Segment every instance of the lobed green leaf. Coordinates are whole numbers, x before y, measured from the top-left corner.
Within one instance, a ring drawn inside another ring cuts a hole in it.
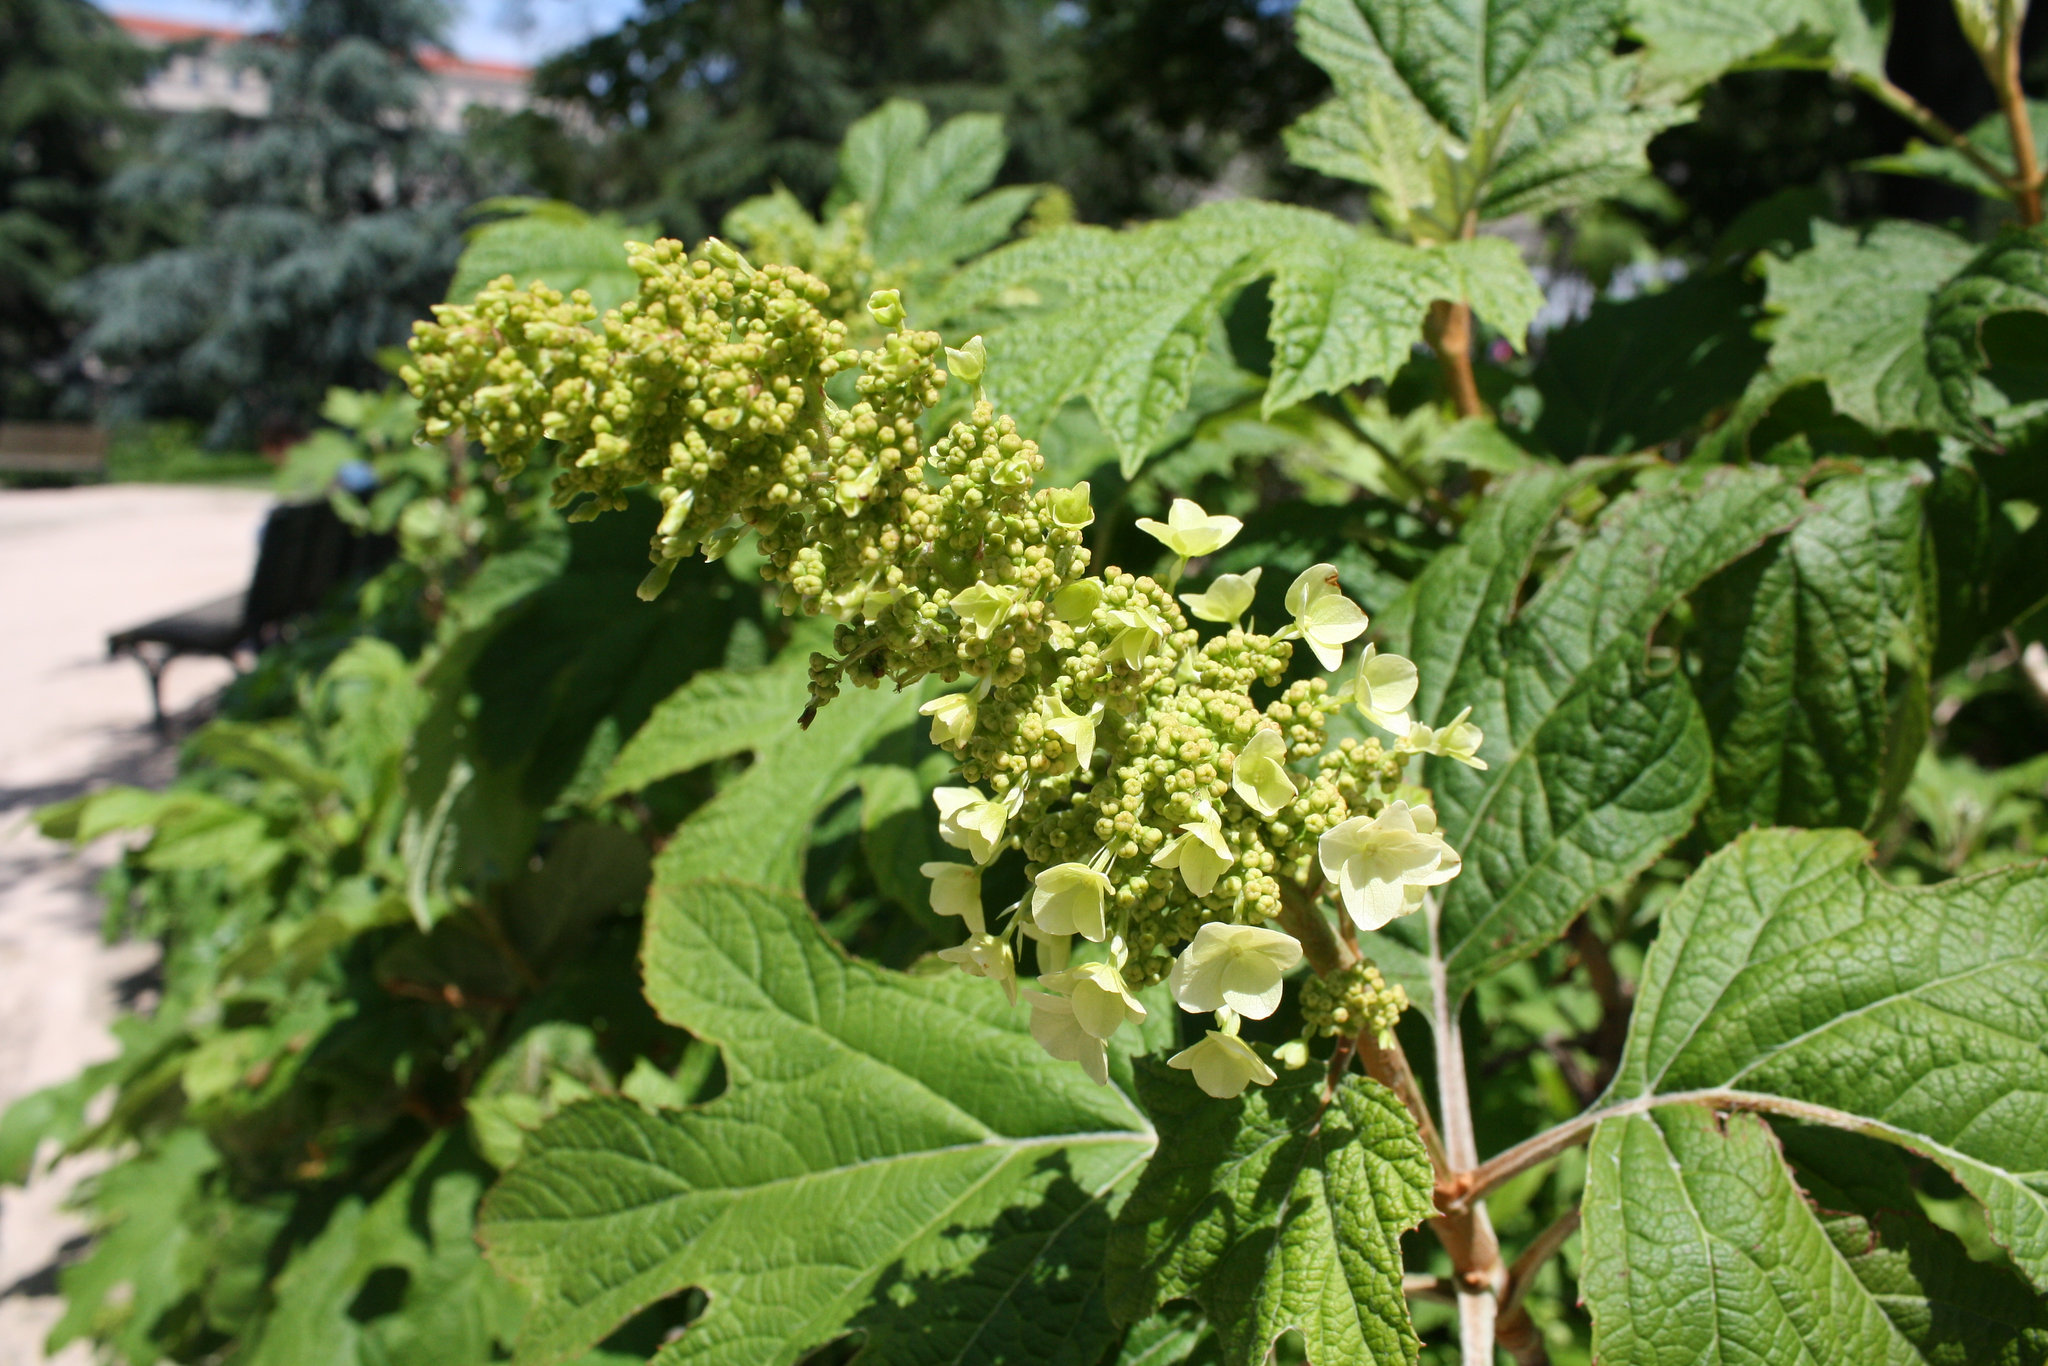
[[[1888,817],[1911,774],[1927,730],[1934,621],[1932,569],[1919,485],[1904,475],[1841,476],[1820,486],[1802,522],[1711,580],[1694,599],[1701,665],[1695,682],[1714,741],[1714,795],[1703,814],[1704,833],[1717,846],[1752,826],[1787,825],[1873,830]]]
[[[1148,1122],[1124,1095],[1046,1058],[1000,990],[959,976],[905,976],[844,957],[792,896],[738,883],[661,884],[650,901],[644,958],[649,997],[666,1019],[723,1046],[730,1091],[701,1107],[653,1114],[622,1101],[572,1105],[528,1139],[526,1155],[487,1200],[482,1233],[494,1263],[534,1295],[520,1360],[564,1361],[643,1307],[693,1286],[709,1294],[710,1306],[658,1359],[664,1363],[788,1364],[849,1331],[865,1336],[867,1355],[892,1363],[981,1360],[1093,1366],[1114,1338],[1100,1292],[1100,1249],[1114,1199],[1155,1142]]]
[[[1748,401],[1762,404],[1808,379],[1824,381],[1836,411],[1880,432],[1898,428],[1939,430],[1950,422],[1940,384],[1930,368],[1926,326],[1931,296],[1969,262],[1974,250],[1967,241],[1941,228],[1889,219],[1863,233],[1816,221],[1812,248],[1788,259],[1764,255],[1772,344],[1767,368],[1751,383]]]
[[[1645,966],[1626,1050],[1608,1099],[1614,1105],[1698,1090],[1734,1091],[1821,1107],[1839,1124],[1934,1158],[1985,1205],[1993,1232],[2035,1287],[2048,1291],[2048,985],[2048,868],[2024,865],[1916,890],[1889,886],[1868,866],[1869,846],[1854,833],[1778,831],[1748,834],[1707,861],[1663,912],[1662,929]],[[1636,1119],[1604,1121],[1635,1136],[1606,1142],[1641,1143],[1650,1135]]]
[[[1160,1148],[1117,1217],[1108,1252],[1111,1304],[1122,1318],[1139,1318],[1178,1298],[1199,1301],[1218,1337],[1226,1366],[1262,1366],[1282,1332],[1299,1331],[1311,1364],[1415,1362],[1419,1348],[1403,1296],[1400,1236],[1433,1213],[1434,1175],[1410,1115],[1394,1093],[1366,1078],[1347,1076],[1327,1095],[1322,1070],[1307,1067],[1228,1102],[1202,1094],[1188,1075],[1149,1058],[1137,1067],[1138,1095],[1160,1129]]]
[[[1995,319],[2012,314],[2048,314],[2048,235],[2036,228],[2011,230],[1985,248],[1935,294],[1925,320],[1925,341],[1928,367],[1937,385],[1949,432],[1983,443],[1992,435],[1986,417],[2002,416],[2016,403],[2043,397],[2039,381],[2040,359],[2031,357],[2021,392],[2003,392],[1985,372],[1993,362],[1987,353],[1985,327]]]
[[[1230,301],[1255,281],[1270,278],[1272,365],[1264,412],[1396,372],[1411,354],[1433,301],[1467,302],[1518,346],[1543,299],[1512,245],[1498,238],[1418,248],[1377,238],[1322,213],[1254,200],[1205,205],[1177,219],[1120,232],[1084,226],[1043,234],[999,251],[964,269],[949,288],[949,312],[984,303],[1048,302],[991,334],[989,384],[992,395],[1028,430],[1040,430],[1071,397],[1085,397],[1118,447],[1127,473],[1133,473],[1189,399],[1197,361]]]
[[[1483,975],[1529,954],[1560,934],[1594,895],[1635,875],[1684,834],[1711,790],[1712,745],[1701,709],[1681,672],[1652,658],[1650,634],[1680,597],[1801,515],[1799,493],[1772,473],[1726,470],[1710,475],[1698,489],[1675,486],[1622,498],[1523,603],[1535,557],[1567,500],[1602,472],[1584,467],[1535,473],[1510,481],[1481,505],[1455,548],[1439,556],[1381,622],[1388,648],[1415,659],[1423,681],[1411,714],[1435,725],[1467,705],[1486,736],[1483,772],[1439,760],[1430,772],[1441,829],[1464,857],[1463,873],[1445,889],[1437,946],[1454,1000]],[[1428,991],[1428,983],[1407,981],[1411,994]]]

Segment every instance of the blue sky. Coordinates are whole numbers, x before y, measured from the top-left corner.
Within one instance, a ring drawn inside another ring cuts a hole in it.
[[[606,30],[637,6],[633,0],[469,0],[451,0],[457,16],[451,35],[455,50],[465,58],[530,63]],[[101,7],[110,11],[185,22],[243,28],[267,22],[272,10],[263,0],[99,0]]]

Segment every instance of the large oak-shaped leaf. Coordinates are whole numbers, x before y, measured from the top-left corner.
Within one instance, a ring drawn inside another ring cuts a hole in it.
[[[1517,478],[1481,506],[1455,548],[1439,556],[1382,622],[1389,647],[1416,660],[1423,681],[1412,712],[1435,725],[1467,705],[1485,734],[1485,772],[1438,760],[1429,774],[1442,827],[1465,861],[1462,874],[1445,889],[1438,944],[1449,992],[1459,998],[1481,974],[1533,952],[1560,933],[1595,894],[1636,874],[1685,833],[1710,791],[1713,745],[1697,699],[1681,671],[1653,655],[1650,634],[1672,606],[1709,576],[1797,518],[1802,509],[1798,492],[1771,474],[1725,471],[1694,488],[1675,486],[1619,499],[1529,596],[1528,579],[1567,499],[1598,474],[1584,467]],[[1430,986],[1404,971],[1412,994]],[[1396,926],[1414,934],[1419,916]]]
[[[1920,1360],[1892,1347],[1882,1320],[1858,1308],[1860,1328],[1829,1317],[1842,1277],[1797,1219],[1767,1135],[1754,1120],[1716,1127],[1704,1106],[1784,1112],[1882,1140],[1937,1162],[1983,1204],[1994,1236],[2037,1290],[2048,1291],[2048,869],[2031,864],[1915,890],[1887,885],[1868,864],[1869,846],[1854,833],[1773,830],[1748,835],[1707,861],[1663,912],[1661,933],[1647,960],[1626,1051],[1595,1138],[1587,1202],[1588,1300],[1620,1359],[1639,1359],[1622,1343],[1663,1341],[1664,1323],[1698,1323],[1685,1339],[1707,1349],[1706,1327],[1764,1313],[1755,1286],[1767,1282],[1792,1331],[1869,1346],[1864,1355],[1819,1357],[1842,1361]],[[1768,1243],[1756,1242],[1752,1229],[1774,1230]]]
[[[1179,1298],[1199,1301],[1217,1332],[1226,1366],[1261,1366],[1281,1332],[1297,1329],[1313,1366],[1384,1366],[1415,1361],[1418,1345],[1403,1298],[1400,1235],[1432,1214],[1433,1173],[1411,1117],[1390,1090],[1364,1078],[1347,1077],[1330,1093],[1320,1069],[1303,1069],[1227,1102],[1202,1095],[1187,1075],[1148,1060],[1137,1071],[1139,1094],[1160,1128],[1161,1147],[1118,1217],[1109,1252],[1112,1304],[1121,1317],[1136,1318]]]
[[[620,1100],[573,1105],[541,1129],[486,1204],[482,1233],[494,1262],[533,1296],[521,1360],[561,1361],[590,1346],[643,1307],[695,1286],[710,1304],[659,1360],[676,1365],[773,1366],[850,1332],[866,1337],[865,1358],[884,1363],[995,1362],[1092,1366],[1114,1338],[1101,1293],[1101,1254],[1115,1193],[1153,1148],[1152,1128],[1120,1088],[1095,1086],[1076,1068],[1047,1060],[997,988],[958,976],[907,976],[848,959],[824,937],[801,902],[775,891],[721,880],[659,885],[650,900],[644,960],[650,999],[666,1019],[722,1046],[730,1090],[702,1107],[654,1114]]]
[[[1190,396],[1197,361],[1227,306],[1254,280],[1272,280],[1269,336],[1274,348],[1265,412],[1396,372],[1410,357],[1433,301],[1465,302],[1518,346],[1543,298],[1513,246],[1499,237],[1422,248],[1379,238],[1324,213],[1255,200],[1206,205],[1178,218],[1125,231],[1079,226],[1032,237],[972,263],[949,286],[945,311],[1035,301],[1044,304],[990,334],[989,390],[1028,432],[1039,431],[1070,398],[1085,397],[1118,447],[1127,473],[1134,471]]]

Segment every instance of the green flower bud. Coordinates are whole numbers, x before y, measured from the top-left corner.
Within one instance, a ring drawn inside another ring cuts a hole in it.
[[[874,321],[883,328],[892,330],[900,328],[904,323],[906,315],[899,290],[891,288],[875,291],[869,298],[867,308]]]
[[[1091,619],[1100,607],[1104,597],[1104,590],[1100,580],[1085,577],[1068,585],[1053,596],[1053,611],[1058,618],[1070,625],[1078,625]]]
[[[973,337],[961,348],[946,347],[947,369],[951,375],[970,385],[977,385],[982,380],[986,365],[986,348],[982,338],[978,335]],[[875,305],[871,299],[870,305],[871,311]],[[893,296],[896,291],[887,291]],[[885,322],[885,326],[894,326]]]
[[[1090,483],[1083,481],[1070,488],[1050,490],[1049,505],[1055,522],[1062,527],[1078,529],[1091,525],[1096,518],[1090,503]]]

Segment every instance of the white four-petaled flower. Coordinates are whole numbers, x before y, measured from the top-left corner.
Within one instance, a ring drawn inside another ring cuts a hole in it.
[[[1193,500],[1176,497],[1170,507],[1166,522],[1145,518],[1137,519],[1136,525],[1158,540],[1183,559],[1197,558],[1215,552],[1235,537],[1242,526],[1240,519],[1226,515],[1209,515]]]
[[[1411,808],[1403,801],[1394,800],[1375,817],[1352,817],[1321,836],[1317,852],[1325,876],[1337,884],[1345,909],[1361,931],[1374,931],[1421,906],[1427,888],[1446,883],[1460,871],[1461,858],[1437,830],[1434,811],[1424,804]]]
[[[971,737],[976,725],[978,706],[977,692],[953,692],[924,703],[919,709],[921,714],[932,718],[931,740],[934,745],[949,746],[963,743]]]
[[[977,787],[942,787],[934,790],[933,797],[939,813],[939,833],[946,844],[968,851],[978,865],[990,863],[1002,847],[1004,827],[1011,813],[1005,803],[986,799]]]
[[[1325,563],[1312,566],[1297,577],[1286,593],[1285,608],[1293,617],[1292,627],[1283,629],[1279,638],[1297,635],[1303,639],[1325,669],[1334,671],[1342,664],[1343,646],[1366,631],[1369,619],[1360,607],[1341,593],[1335,566]]]
[[[1089,767],[1094,753],[1097,723],[1103,709],[1099,702],[1085,714],[1075,714],[1063,698],[1055,693],[1048,693],[1045,726],[1072,749],[1072,764],[1085,770]]]
[[[1049,1055],[1058,1060],[1078,1062],[1086,1073],[1099,1085],[1108,1084],[1106,1050],[1103,1040],[1085,1029],[1077,1017],[1073,1002],[1066,997],[1044,992],[1027,990],[1022,994],[1031,1007],[1030,1029],[1034,1038]]]
[[[1216,882],[1236,858],[1222,831],[1220,819],[1211,805],[1206,800],[1198,806],[1197,820],[1181,824],[1182,834],[1161,846],[1150,861],[1156,866],[1179,870],[1188,889],[1200,898],[1209,895]]]
[[[929,895],[930,908],[939,915],[962,918],[972,934],[982,934],[986,931],[981,898],[981,867],[945,861],[933,861],[920,864],[920,873],[931,880]]]
[[[1216,1030],[1209,1030],[1203,1040],[1168,1059],[1170,1066],[1192,1071],[1199,1087],[1212,1098],[1231,1099],[1241,1094],[1248,1084],[1269,1085],[1277,1075],[1242,1038]]]
[[[1269,818],[1294,801],[1298,791],[1296,783],[1285,767],[1287,747],[1279,728],[1269,725],[1258,730],[1239,752],[1233,768],[1232,789],[1245,803],[1261,815]]]
[[[1078,964],[1059,972],[1043,975],[1039,979],[1041,985],[1068,998],[1075,1018],[1082,1028],[1098,1039],[1109,1040],[1126,1021],[1143,1022],[1148,1012],[1126,986],[1117,967],[1112,963],[1100,961]]]
[[[1018,1000],[1014,956],[1007,940],[984,933],[977,933],[962,945],[939,951],[938,958],[957,965],[970,976],[995,980],[1001,985],[1012,1005]]]
[[[1204,924],[1176,961],[1169,977],[1169,987],[1177,1003],[1185,1010],[1202,1014],[1227,1008],[1247,1018],[1266,1019],[1279,1005],[1283,992],[1283,975],[1300,961],[1303,953],[1297,940],[1282,932],[1257,927],[1213,922]]]
[[[1405,735],[1411,727],[1407,709],[1418,690],[1418,674],[1414,664],[1403,656],[1380,653],[1368,643],[1360,660],[1353,687],[1353,702],[1364,717],[1375,725],[1397,736]]]
[[[1032,901],[1032,917],[1038,928],[1051,935],[1077,934],[1096,943],[1107,938],[1106,899],[1111,887],[1110,879],[1101,871],[1079,862],[1067,862],[1044,869],[1035,877]]]

